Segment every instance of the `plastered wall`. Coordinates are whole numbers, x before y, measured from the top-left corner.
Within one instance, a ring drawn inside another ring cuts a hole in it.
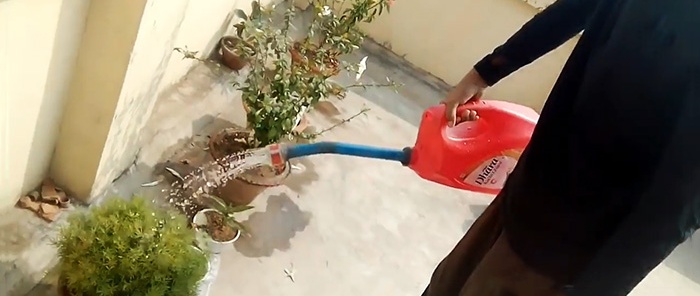
[[[205,1],[185,0],[134,0],[123,3],[118,1],[94,0],[89,13],[86,32],[79,54],[79,69],[71,85],[71,97],[66,108],[66,119],[62,123],[61,136],[52,165],[52,175],[76,195],[86,200],[99,195],[135,161],[144,140],[140,132],[149,118],[157,99],[166,88],[182,78],[192,65],[192,61],[182,61],[182,56],[172,51],[174,47],[187,47],[203,56],[213,49],[221,34],[230,28],[234,8],[248,9],[251,1],[209,0]]]
[[[397,0],[393,6],[390,14],[383,15],[374,22],[364,27],[369,36],[388,47],[415,65],[431,73],[453,85],[459,81],[472,65],[513,34],[538,11],[533,5],[544,5],[552,1],[531,1],[535,4],[529,4],[522,0],[442,0],[438,2],[419,0]],[[487,95],[492,98],[517,102],[540,110],[555,80],[574,46],[576,39],[574,39],[529,66],[522,69],[489,90]],[[438,101],[443,98],[434,98]]]
[[[89,0],[6,0],[0,2],[0,209],[12,206],[23,194],[39,185],[47,172],[58,136],[58,127],[61,121],[68,88],[74,69],[77,52],[84,29]]]

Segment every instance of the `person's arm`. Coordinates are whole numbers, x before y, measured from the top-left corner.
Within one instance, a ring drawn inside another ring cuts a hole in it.
[[[517,32],[502,45],[498,47],[490,54],[477,63],[473,68],[490,87],[513,72],[537,59],[567,41],[585,28],[586,24],[595,11],[601,0],[558,0],[529,21]]]

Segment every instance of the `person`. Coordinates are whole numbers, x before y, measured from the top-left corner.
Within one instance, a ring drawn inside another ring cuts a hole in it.
[[[583,32],[546,101],[530,142],[502,190],[456,246],[437,267],[423,296],[563,295],[586,296],[626,295],[679,244],[688,238],[700,225],[700,57],[700,1],[682,0],[559,0],[538,14],[503,44],[476,64],[444,99],[448,121],[454,124],[457,106],[479,97],[486,88],[557,47],[577,34]]]

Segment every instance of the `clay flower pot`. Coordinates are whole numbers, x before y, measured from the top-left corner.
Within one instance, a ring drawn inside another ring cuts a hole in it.
[[[215,189],[214,193],[218,196],[234,205],[248,205],[254,201],[267,187],[255,185],[241,180],[238,178],[234,178]]]
[[[218,187],[214,189],[214,194],[234,205],[248,205],[254,201],[263,191],[270,187],[278,186],[290,174],[290,168],[285,168],[286,170],[282,172],[275,171],[272,167],[264,166],[248,170]]]
[[[221,53],[224,65],[233,70],[237,71],[241,69],[247,65],[247,61],[242,57],[238,56],[234,51],[235,45],[240,41],[237,37],[233,36],[225,36],[220,39],[219,44],[220,42]]]
[[[220,131],[212,136],[209,141],[209,152],[214,159],[221,162],[226,156],[242,152],[248,149],[247,139],[251,133],[233,128],[228,128]],[[266,187],[255,186],[241,181],[236,178],[232,178],[214,189],[214,195],[218,196],[234,205],[249,205]]]
[[[277,172],[270,167],[260,167],[251,169],[215,188],[213,194],[225,200],[234,205],[248,205],[268,187],[277,186],[289,173],[289,167],[283,172]],[[209,143],[209,151],[213,158],[220,162],[227,156],[238,153],[250,149],[245,142],[250,133],[232,128],[222,130],[211,137]],[[223,166],[227,165],[223,163],[219,164]]]
[[[235,229],[226,223],[224,215],[220,212],[213,209],[205,209],[198,212],[193,219],[193,225],[198,232],[205,232],[207,235],[205,241],[206,249],[215,254],[219,254],[234,242],[239,239],[241,232],[239,229]]]

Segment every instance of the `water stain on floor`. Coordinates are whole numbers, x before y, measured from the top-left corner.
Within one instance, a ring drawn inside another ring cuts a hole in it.
[[[296,193],[301,194],[305,193],[309,186],[310,186],[320,179],[320,175],[315,171],[315,166],[312,161],[306,158],[301,158],[294,161],[292,165],[299,169],[299,172],[293,167],[292,172],[284,184]]]
[[[264,212],[256,212],[250,215],[248,219],[242,223],[248,227],[251,235],[243,237],[234,243],[235,248],[243,255],[247,257],[268,257],[272,255],[275,250],[285,251],[291,248],[291,239],[306,228],[310,222],[312,215],[310,212],[302,211],[294,201],[286,194],[282,193],[277,195],[270,196],[267,201],[267,205]]]

